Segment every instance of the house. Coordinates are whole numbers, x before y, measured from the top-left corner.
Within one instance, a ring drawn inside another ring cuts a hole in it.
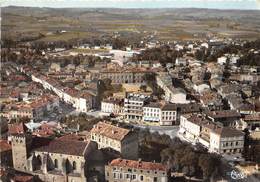
[[[175,104],[168,103],[164,102],[151,102],[143,107],[143,119],[144,121],[153,122],[157,122],[162,126],[167,125],[171,125],[176,124],[177,114],[177,108]]]
[[[209,109],[210,110],[221,110],[223,107],[222,99],[220,95],[218,93],[211,90],[206,90],[208,91],[204,91],[200,96],[200,101],[203,107],[205,107]]]
[[[222,126],[236,127],[238,124],[241,116],[240,113],[234,110],[219,110],[217,111],[205,111],[206,117],[213,122],[218,123],[220,123],[224,125]]]
[[[122,157],[130,159],[134,159],[138,158],[138,134],[128,129],[123,128],[110,124],[103,122],[99,122],[92,128],[90,132],[91,136],[91,141],[97,142],[99,150],[100,149],[105,148],[112,149],[116,152],[118,152]]]
[[[221,154],[236,156],[240,156],[244,148],[244,133],[240,131],[230,127],[225,127],[213,122],[208,119],[203,115],[199,114],[190,114],[181,116],[181,122],[179,132],[179,136],[180,136],[192,143],[199,143],[203,145],[208,148],[210,152],[213,152]]]
[[[181,115],[180,120],[180,126],[179,133],[187,139],[188,141],[193,142],[197,142],[199,141],[199,137],[202,130],[202,126],[208,123],[209,121],[201,115],[199,114],[184,114],[186,115]]]
[[[186,66],[187,64],[187,59],[183,58],[176,58],[175,63],[175,65],[180,66]]]
[[[123,114],[123,109],[124,111],[123,104],[124,104],[123,100],[116,99],[110,98],[106,99],[101,102],[101,111],[105,113],[111,113],[119,115],[117,114]]]
[[[188,101],[187,98],[187,94],[185,90],[181,88],[173,88],[173,86],[170,90],[170,92],[167,97],[169,98],[164,100],[171,102],[172,103],[177,103],[181,104],[190,103],[189,99]]]
[[[227,57],[223,56],[221,58],[220,56],[217,60],[217,63],[221,65],[225,65],[227,62]]]
[[[196,83],[198,84],[194,84],[193,89],[200,94],[202,94],[202,92],[206,91],[204,90],[209,90],[210,88],[211,87],[207,84],[203,83]]]
[[[105,166],[105,178],[107,182],[115,182],[113,181],[122,182],[128,181],[139,182],[166,182],[168,181],[167,172],[167,167],[160,163],[150,162],[149,162],[130,160],[118,158],[113,160],[109,163],[109,164]]]
[[[257,130],[255,129],[260,128],[260,114],[258,113],[255,114],[245,115],[243,119],[242,120],[245,126],[245,128],[248,128],[250,130]]]
[[[211,133],[210,134],[210,145],[209,150],[212,152],[216,152],[222,154],[227,154],[231,155],[238,154],[241,156],[241,154],[244,148],[244,133],[233,128],[227,127],[218,127],[214,129],[213,129]]]

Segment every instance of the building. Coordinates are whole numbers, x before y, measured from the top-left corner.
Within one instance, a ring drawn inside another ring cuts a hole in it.
[[[30,133],[26,132],[25,133],[15,134],[11,136],[12,149],[13,163],[14,169],[18,171],[28,173],[38,177],[40,180],[48,182],[58,181],[61,182],[77,182],[86,181],[87,177],[86,175],[89,167],[88,161],[92,159],[90,156],[94,157],[97,150],[97,146],[94,142],[68,139],[53,139],[53,140],[45,138],[34,137]]]
[[[105,113],[111,113],[116,114],[118,115],[123,114],[123,100],[108,98],[110,99],[106,99],[101,102],[101,111]]]
[[[131,121],[141,121],[143,118],[143,106],[147,103],[148,103],[150,96],[142,94],[136,93],[129,93],[124,100],[124,111],[126,120]]]
[[[99,72],[100,74],[100,78],[103,79],[107,78],[111,80],[114,84],[133,83],[143,83],[144,81],[144,76],[146,73],[150,73],[151,71],[144,69],[146,68],[128,67],[125,68],[123,67],[119,68],[117,68],[105,69]]]
[[[168,103],[162,102],[164,103],[157,103],[151,102],[143,107],[143,119],[144,121],[153,122],[157,122],[161,125],[172,125],[176,124],[177,114],[177,108],[175,104]]]
[[[167,182],[168,180],[167,175],[167,171],[166,166],[163,165],[159,163],[148,162],[129,160],[119,158],[113,160],[107,165],[105,167],[105,178],[107,182],[115,182],[113,181],[122,182],[128,181],[139,182]]]
[[[228,127],[224,127],[207,119],[204,115],[198,114],[189,114],[181,116],[181,121],[180,126],[179,135],[188,141],[192,143],[199,143],[203,145],[208,148],[210,152],[215,152],[221,154],[232,155],[236,155],[240,156],[243,150],[244,146],[244,133],[240,131],[233,128]]]
[[[12,167],[13,163],[12,165],[12,148],[10,144],[9,144],[7,140],[0,140],[0,165],[1,167],[5,166]]]
[[[211,133],[210,134],[210,145],[209,150],[212,152],[216,152],[222,154],[241,154],[244,148],[244,133],[235,129],[228,127],[218,127],[214,129],[213,129]]]
[[[233,110],[221,110],[217,111],[208,111],[204,112],[209,120],[213,121],[212,122],[224,124],[222,125],[225,126],[235,127],[239,125],[239,123],[241,115],[237,111]]]
[[[90,132],[91,136],[91,141],[93,141],[97,143],[99,149],[104,148],[109,148],[121,154],[122,157],[130,159],[134,159],[138,158],[138,134],[128,129],[126,129],[119,127],[103,122],[99,122],[92,128]]]
[[[195,142],[195,143],[199,141],[200,134],[202,130],[202,126],[207,124],[209,121],[200,114],[185,114],[180,117],[180,128],[179,133],[181,133],[184,138],[185,138],[189,141],[193,143]]]

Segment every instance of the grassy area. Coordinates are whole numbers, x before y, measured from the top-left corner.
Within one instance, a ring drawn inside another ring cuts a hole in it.
[[[87,38],[95,35],[88,32],[64,32],[66,33],[56,34],[48,35],[45,37],[39,40],[44,41],[65,41],[77,38]]]
[[[106,53],[110,52],[106,49],[75,49],[77,48],[73,49],[72,48],[71,52],[84,53],[88,54],[88,53],[92,54],[101,53]]]

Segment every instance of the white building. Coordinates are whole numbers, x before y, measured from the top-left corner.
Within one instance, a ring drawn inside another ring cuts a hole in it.
[[[111,99],[105,99],[107,100],[103,100],[101,103],[101,111],[106,113],[121,114],[123,113],[123,102],[121,100]]]
[[[124,100],[124,110],[125,116],[128,121],[141,121],[143,118],[143,107],[148,100],[149,100],[150,96],[137,93],[138,94],[133,93],[129,93],[125,99]]]
[[[244,146],[244,133],[235,129],[227,127],[219,127],[219,128],[212,130],[212,132],[210,134],[210,148],[209,148],[211,152],[216,152],[222,154],[241,154],[243,150]]]
[[[223,65],[227,63],[227,57],[223,56],[221,58],[220,56],[217,60],[217,63],[221,65]]]
[[[143,120],[146,121],[155,122],[159,122],[160,125],[171,125],[175,124],[177,116],[177,109],[175,104],[165,103],[149,103],[149,104],[143,107]]]
[[[200,114],[189,114],[181,116],[180,125],[179,135],[184,138],[190,142],[195,143],[199,143],[203,145],[208,148],[210,152],[215,152],[220,154],[233,155],[240,155],[243,150],[244,146],[244,133],[235,129],[228,127],[224,127],[208,120]]]

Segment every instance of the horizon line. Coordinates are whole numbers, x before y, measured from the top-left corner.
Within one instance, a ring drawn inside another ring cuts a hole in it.
[[[31,6],[13,5],[7,5],[5,6],[0,6],[0,8],[9,8],[13,7],[26,8],[41,8],[58,9],[141,9],[149,9],[153,10],[160,9],[197,9],[214,10],[218,10],[222,11],[223,10],[228,11],[226,10],[239,11],[260,11],[260,9],[249,9],[251,8],[246,9],[242,9],[234,8],[235,9],[229,8],[218,8],[194,7],[157,7],[159,8],[153,7],[112,7],[114,6],[108,7],[99,7],[101,6],[93,7],[76,7],[60,7],[42,6]]]

